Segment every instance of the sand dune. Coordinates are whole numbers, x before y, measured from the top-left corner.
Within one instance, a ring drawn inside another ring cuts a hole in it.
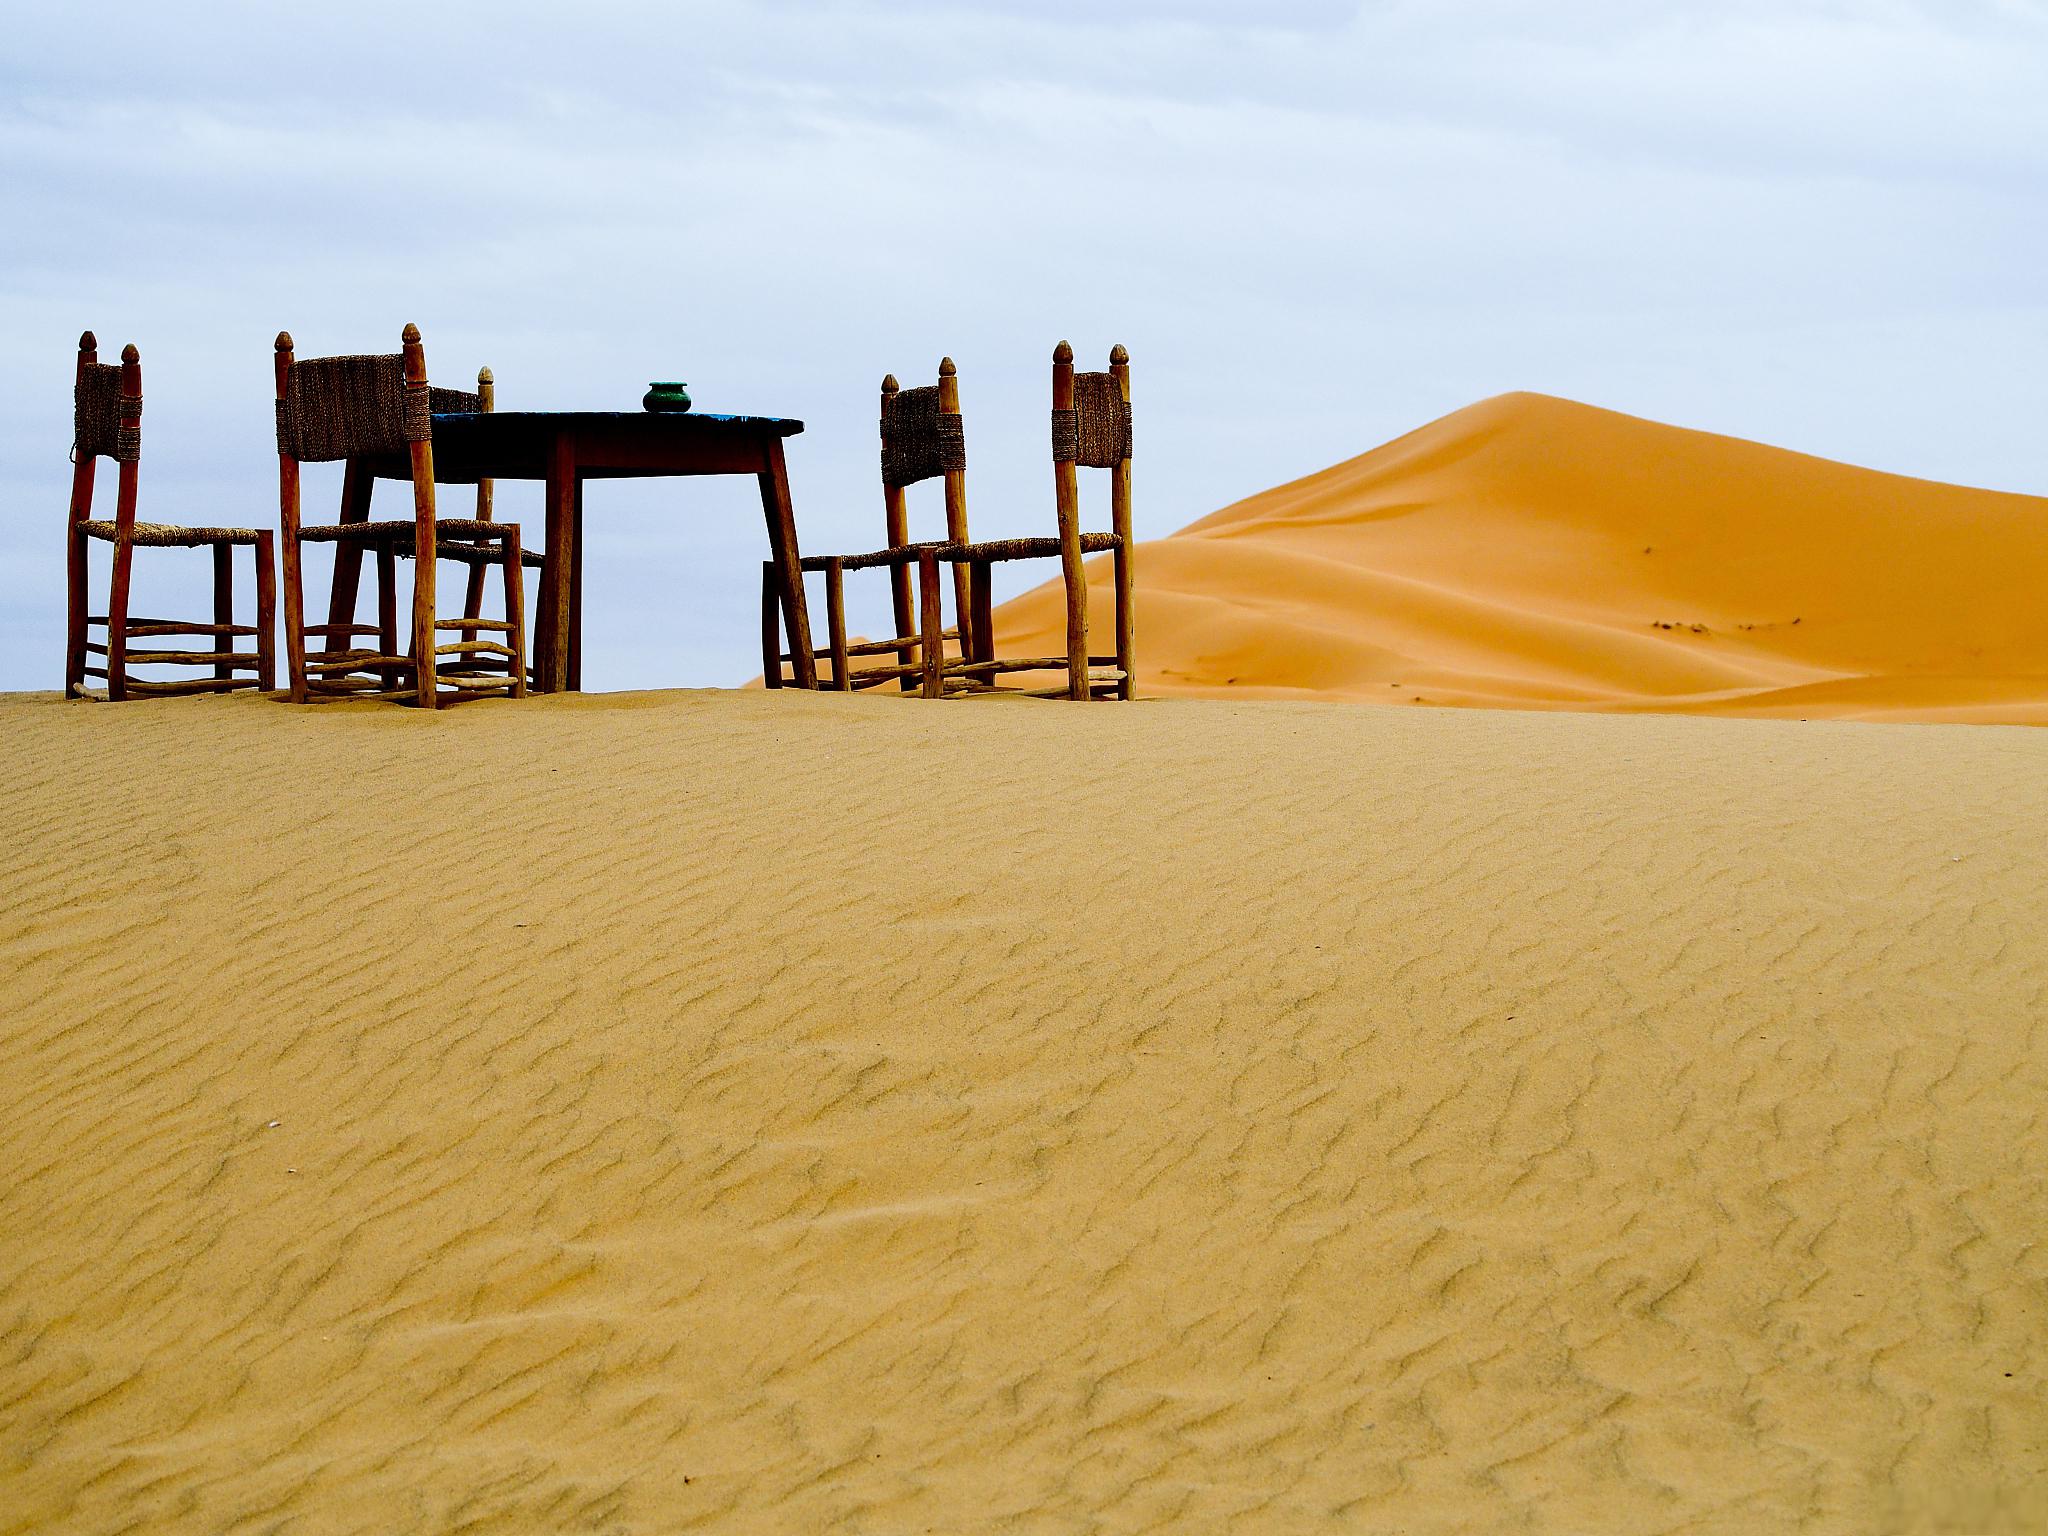
[[[2048,501],[1908,479],[1522,393],[1479,403],[1346,463],[1232,506],[1141,550],[1140,670],[1147,693],[1323,698],[1536,708],[2048,723],[2048,637],[2039,595],[2048,585]],[[998,610],[999,642],[1015,655],[1063,651],[1058,589],[1044,587]],[[1098,600],[1090,621],[1108,633],[1109,606]]]
[[[786,1530],[2020,1532],[2048,1523],[2047,1182],[2048,734],[1194,702],[980,707],[760,693],[560,698],[420,715],[366,706],[300,712],[252,697],[122,706],[0,699],[0,1531]],[[1522,606],[1570,607],[1568,582],[1531,556]],[[1838,646],[1863,631],[1801,590],[1801,616]],[[1661,612],[1727,622],[1673,586]]]

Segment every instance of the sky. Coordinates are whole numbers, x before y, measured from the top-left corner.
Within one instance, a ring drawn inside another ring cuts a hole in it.
[[[804,551],[857,552],[882,542],[875,425],[880,376],[931,383],[942,353],[959,362],[976,537],[1054,531],[1045,417],[1051,347],[1065,337],[1088,368],[1121,342],[1132,354],[1137,532],[1158,537],[1245,496],[1352,456],[1480,398],[1529,389],[1908,474],[2041,494],[2048,476],[2048,0],[1364,0],[1038,0],[1034,3],[384,4],[318,10],[267,4],[7,6],[0,124],[0,690],[60,688],[71,375],[79,330],[142,349],[145,389],[142,519],[276,526],[270,343],[289,328],[302,355],[389,350],[415,321],[436,383],[494,369],[500,408],[633,409],[650,379],[686,379],[700,408],[801,417],[788,462]],[[587,495],[587,687],[731,685],[758,671],[759,500],[751,481],[698,480],[594,485]],[[136,611],[206,612],[204,552],[148,552],[137,564]],[[848,578],[854,628],[886,633],[886,580]],[[539,543],[540,488],[505,484],[498,505]],[[942,531],[936,486],[912,490],[913,534]],[[308,515],[331,516],[339,473],[308,472]],[[1102,527],[1105,487],[1085,484],[1084,513]],[[386,485],[377,509],[405,516],[404,489]],[[1052,574],[1016,566],[1003,596]]]

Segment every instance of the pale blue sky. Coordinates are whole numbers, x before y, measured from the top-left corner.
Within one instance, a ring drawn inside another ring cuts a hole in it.
[[[457,384],[488,361],[505,407],[632,407],[649,378],[687,378],[701,406],[804,417],[790,465],[807,550],[870,548],[881,531],[873,422],[880,374],[926,383],[943,351],[960,361],[977,534],[1051,531],[1044,417],[1048,351],[1062,335],[1093,365],[1119,340],[1133,352],[1139,532],[1161,535],[1243,495],[1347,457],[1477,398],[1528,388],[1903,472],[2032,492],[2048,491],[2048,6],[2035,0],[1623,4],[1616,0],[1443,0],[815,5],[350,5],[307,18],[277,5],[14,7],[0,89],[0,689],[59,686],[70,366],[78,330],[142,347],[147,381],[142,516],[208,522],[275,522],[269,341],[289,327],[307,353],[388,349],[417,320],[435,379]],[[595,688],[736,682],[755,669],[758,508],[750,484],[691,482],[592,489],[588,683]],[[142,605],[199,612],[203,555],[167,555],[138,568]],[[508,485],[500,507],[538,530],[539,490]],[[878,590],[859,591],[855,621],[880,624]]]

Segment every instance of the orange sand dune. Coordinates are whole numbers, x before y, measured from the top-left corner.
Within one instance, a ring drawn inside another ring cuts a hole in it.
[[[2048,630],[2040,599],[2048,583],[2048,500],[1908,479],[1537,395],[1512,394],[1464,409],[1346,463],[1246,500],[1142,548],[1139,561],[1141,682],[1145,693],[1309,697],[1527,708],[2048,723]],[[998,610],[999,642],[1014,654],[1063,650],[1058,589],[1049,585]],[[1093,623],[1108,633],[1107,568],[1096,583]]]

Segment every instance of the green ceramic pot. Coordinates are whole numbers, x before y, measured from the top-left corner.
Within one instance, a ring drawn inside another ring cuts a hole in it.
[[[678,382],[653,382],[642,401],[645,411],[662,413],[681,413],[691,410],[692,401],[685,384]]]

